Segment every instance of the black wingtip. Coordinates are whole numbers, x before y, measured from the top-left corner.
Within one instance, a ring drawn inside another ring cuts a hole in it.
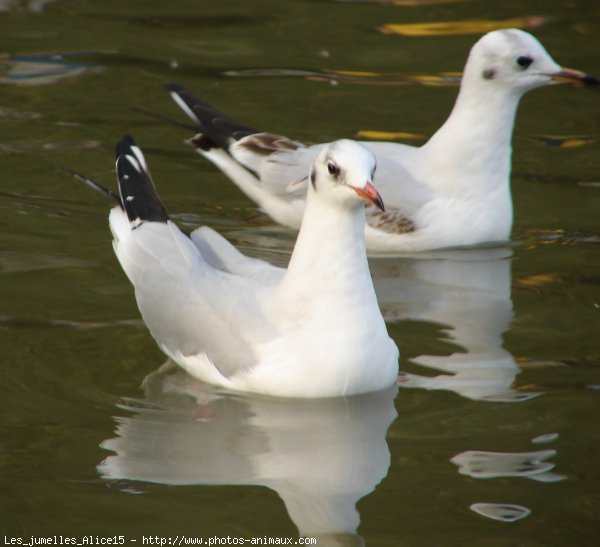
[[[221,112],[200,98],[194,95],[182,86],[173,82],[164,84],[164,88],[170,93],[173,99],[189,118],[197,124],[197,129],[203,136],[202,150],[206,150],[217,147],[227,151],[233,141],[237,141],[247,136],[262,132],[257,129],[240,123]]]
[[[131,135],[126,135],[116,144],[116,167],[122,203],[130,221],[168,222],[169,217],[157,193],[142,152]]]
[[[207,137],[202,133],[198,133],[193,137],[184,141],[197,149],[204,151],[208,151],[215,148],[215,144],[212,140]]]
[[[185,88],[179,84],[172,82],[168,82],[163,85],[164,89],[170,92],[180,93],[185,92],[186,92]]]
[[[117,160],[120,156],[125,155],[131,152],[131,147],[136,145],[135,141],[130,134],[126,134],[116,145],[115,150],[115,155]]]
[[[199,128],[203,128],[203,120],[195,110],[198,107],[208,106],[201,98],[192,94],[179,84],[173,83],[167,83],[163,86],[169,93],[175,102],[184,112]]]
[[[82,174],[71,170],[67,170],[73,177],[80,181],[84,183],[93,189],[113,199],[118,203],[121,208],[123,208],[123,205],[120,196],[111,190],[96,182]]]

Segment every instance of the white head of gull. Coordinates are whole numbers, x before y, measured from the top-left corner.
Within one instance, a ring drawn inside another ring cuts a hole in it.
[[[505,29],[487,33],[472,48],[466,64],[458,98],[448,119],[424,146],[417,147],[387,142],[363,142],[376,155],[378,164],[378,188],[386,204],[386,212],[369,209],[365,233],[369,254],[386,254],[506,242],[510,237],[513,219],[513,211],[510,187],[511,143],[515,115],[521,95],[534,88],[559,83],[599,85],[597,79],[582,72],[560,67],[532,35],[518,29]],[[308,185],[303,177],[325,144],[308,146],[283,136],[263,132],[235,121],[176,84],[166,84],[171,96],[198,127],[199,134],[190,141],[202,155],[212,162],[276,221],[289,227],[298,228],[301,222]]]
[[[350,140],[336,141],[321,149],[310,172],[306,208],[302,226],[287,270],[244,256],[215,231],[205,226],[186,236],[169,218],[155,190],[143,154],[128,135],[117,146],[117,168],[120,196],[79,175],[80,179],[115,198],[119,205],[111,210],[110,219],[115,253],[134,287],[136,299],[144,321],[161,349],[194,377],[228,389],[277,396],[306,398],[342,396],[385,389],[396,382],[398,370],[398,348],[389,336],[376,299],[366,257],[364,240],[365,204],[383,208],[382,200],[372,184],[376,158],[366,148]]]

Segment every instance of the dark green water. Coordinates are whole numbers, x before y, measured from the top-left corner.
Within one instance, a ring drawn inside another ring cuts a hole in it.
[[[600,95],[589,90],[561,87],[539,90],[523,99],[516,126],[513,183],[516,216],[513,251],[452,253],[371,263],[406,376],[399,392],[349,400],[296,403],[226,396],[202,389],[181,372],[156,372],[165,359],[141,324],[131,289],[112,252],[106,218],[109,204],[70,177],[64,169],[76,169],[108,185],[114,184],[113,145],[124,133],[131,132],[143,147],[168,210],[186,226],[211,225],[253,255],[285,264],[295,234],[272,224],[234,186],[181,142],[189,133],[132,110],[134,106],[183,120],[161,85],[176,80],[249,124],[312,142],[352,136],[362,129],[430,134],[442,123],[454,100],[457,87],[408,84],[401,73],[437,74],[460,70],[476,35],[408,37],[379,34],[381,24],[549,16],[549,22],[533,31],[560,64],[600,75],[600,11],[595,1],[455,2],[413,8],[367,2],[241,0],[208,1],[58,0],[41,7],[39,2],[0,2],[0,13],[0,211],[0,344],[0,535],[5,537],[123,535],[128,546],[142,543],[142,536],[245,537],[319,535],[321,545],[483,545],[500,546],[597,545],[600,528],[599,436],[600,397],[599,144]],[[542,135],[583,136],[583,147],[549,147],[537,138]],[[324,79],[325,70],[383,72],[382,78]],[[491,518],[508,512],[521,518],[511,523]]]

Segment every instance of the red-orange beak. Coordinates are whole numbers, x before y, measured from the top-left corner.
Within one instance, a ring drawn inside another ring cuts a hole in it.
[[[367,181],[367,182],[364,188],[352,187],[355,191],[360,197],[368,202],[376,205],[380,210],[385,211],[383,201],[380,195],[371,182]]]
[[[552,80],[558,83],[566,83],[577,86],[587,85],[594,86],[600,85],[600,80],[593,76],[578,70],[564,68],[559,71],[548,75]]]

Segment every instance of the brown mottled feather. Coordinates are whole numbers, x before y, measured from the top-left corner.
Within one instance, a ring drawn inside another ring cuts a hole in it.
[[[398,210],[390,209],[386,210],[385,212],[377,210],[373,207],[367,207],[367,223],[370,227],[392,234],[400,234],[414,232],[416,229],[414,222],[405,216]]]
[[[284,136],[263,132],[247,136],[239,141],[238,145],[245,148],[254,153],[264,156],[268,156],[274,152],[286,150],[287,151],[292,151],[307,145],[300,142],[292,140]]]

